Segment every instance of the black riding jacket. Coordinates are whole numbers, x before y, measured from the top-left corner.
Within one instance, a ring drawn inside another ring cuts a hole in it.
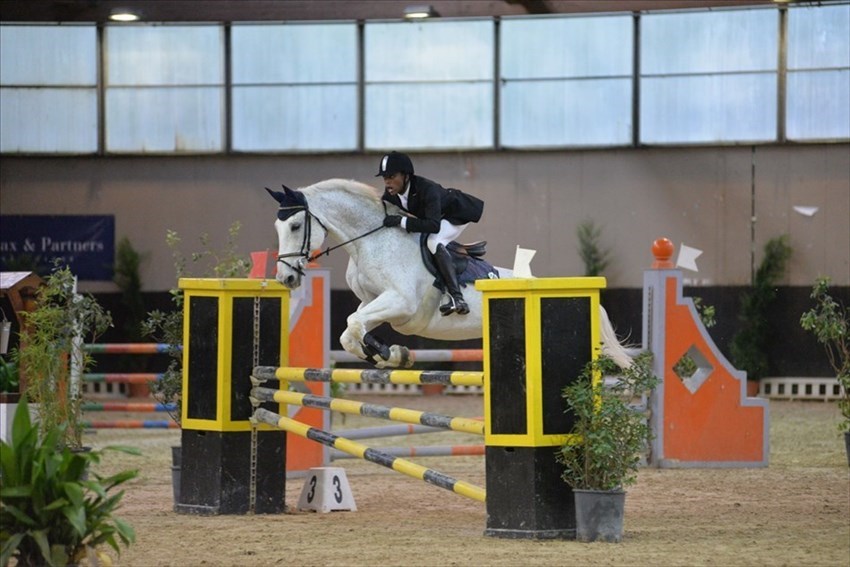
[[[410,185],[407,191],[407,208],[403,207],[399,196],[392,196],[385,191],[383,199],[413,214],[416,218],[408,217],[406,223],[406,230],[410,232],[433,233],[439,232],[441,219],[445,219],[453,224],[458,225],[479,221],[483,212],[484,202],[476,197],[452,188],[447,189],[435,182],[421,176],[410,175]]]

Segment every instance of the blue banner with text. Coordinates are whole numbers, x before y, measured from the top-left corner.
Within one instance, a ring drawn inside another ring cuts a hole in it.
[[[110,281],[113,277],[115,238],[115,215],[1,215],[0,220],[0,268],[4,271],[35,271],[43,276],[48,274],[56,258],[81,280]]]

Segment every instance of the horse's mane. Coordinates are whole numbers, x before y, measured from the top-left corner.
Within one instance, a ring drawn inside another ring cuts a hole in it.
[[[375,188],[361,182],[353,180],[335,179],[329,179],[316,183],[308,188],[320,191],[342,190],[356,197],[363,198],[376,204],[380,204],[381,196]]]

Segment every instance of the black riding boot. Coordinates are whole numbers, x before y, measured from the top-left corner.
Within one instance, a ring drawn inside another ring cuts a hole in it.
[[[463,297],[458,281],[451,255],[443,244],[439,244],[434,255],[435,262],[441,274],[446,285],[449,296],[448,302],[439,307],[443,317],[455,312],[461,315],[469,313],[469,308]]]

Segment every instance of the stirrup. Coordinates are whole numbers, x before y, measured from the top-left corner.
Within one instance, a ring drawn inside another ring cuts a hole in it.
[[[448,302],[440,306],[440,311],[443,316],[447,316],[453,313],[456,313],[460,315],[468,314],[470,311],[468,306],[463,298],[456,298],[450,294],[448,294]]]

